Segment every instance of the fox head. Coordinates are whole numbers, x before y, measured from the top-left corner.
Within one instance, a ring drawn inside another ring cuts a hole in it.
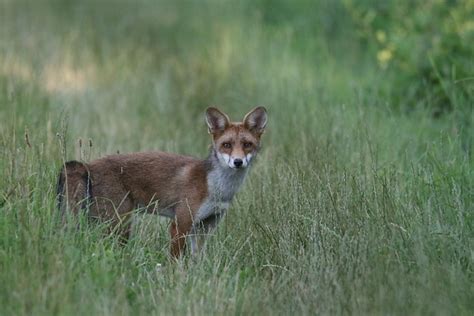
[[[253,157],[255,157],[260,146],[260,139],[264,131],[267,121],[267,116],[266,109],[260,106],[246,114],[242,122],[231,122],[228,116],[213,106],[206,109],[206,122],[208,126],[209,132],[212,136],[213,140],[213,148],[220,163],[225,167],[236,169],[240,169],[248,167]]]

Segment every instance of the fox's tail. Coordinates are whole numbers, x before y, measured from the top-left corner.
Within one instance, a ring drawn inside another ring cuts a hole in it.
[[[57,190],[57,207],[63,217],[64,217],[68,208],[76,215],[79,209],[86,209],[88,205],[92,202],[92,183],[89,170],[86,164],[78,161],[70,161],[65,163],[58,177]]]

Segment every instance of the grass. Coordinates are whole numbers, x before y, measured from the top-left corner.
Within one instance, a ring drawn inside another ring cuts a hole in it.
[[[474,183],[472,147],[473,110],[464,102],[437,120],[421,107],[407,113],[395,110],[389,99],[379,92],[387,75],[378,68],[374,57],[360,44],[339,3],[320,1],[312,10],[302,11],[283,2],[272,3],[158,2],[145,1],[109,3],[58,1],[23,2],[3,1],[0,8],[0,315],[132,314],[412,314],[469,315],[474,311]],[[205,157],[209,141],[203,118],[203,110],[209,105],[218,105],[237,121],[254,105],[267,105],[270,121],[263,142],[264,148],[225,220],[208,242],[204,254],[197,258],[186,257],[176,264],[168,260],[167,221],[151,216],[137,215],[133,240],[122,248],[114,236],[103,237],[101,225],[90,225],[81,217],[79,229],[64,229],[58,224],[54,198],[57,173],[64,159],[90,160],[109,153],[154,150],[164,150]]]

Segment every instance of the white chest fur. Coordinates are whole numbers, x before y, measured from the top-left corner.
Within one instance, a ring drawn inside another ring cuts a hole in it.
[[[209,172],[207,181],[209,194],[208,197],[201,206],[196,214],[197,220],[202,220],[212,215],[217,214],[223,215],[228,208],[233,197],[240,187],[246,175],[247,171],[246,169],[233,169],[218,166]]]
[[[224,215],[226,211],[229,207],[230,206],[230,202],[221,202],[215,201],[208,199],[207,198],[203,204],[202,204],[197,213],[196,218],[195,220],[200,221],[205,219],[213,215]]]

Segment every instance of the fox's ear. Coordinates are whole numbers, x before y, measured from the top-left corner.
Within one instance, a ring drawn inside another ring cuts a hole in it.
[[[245,116],[243,122],[245,127],[251,131],[260,135],[261,134],[263,133],[267,122],[267,112],[265,108],[266,107],[260,106],[251,111],[247,114]]]
[[[214,107],[208,107],[206,111],[206,122],[208,126],[209,132],[210,133],[212,134],[218,132],[223,131],[229,126],[230,122],[229,117],[225,114],[216,108]]]

